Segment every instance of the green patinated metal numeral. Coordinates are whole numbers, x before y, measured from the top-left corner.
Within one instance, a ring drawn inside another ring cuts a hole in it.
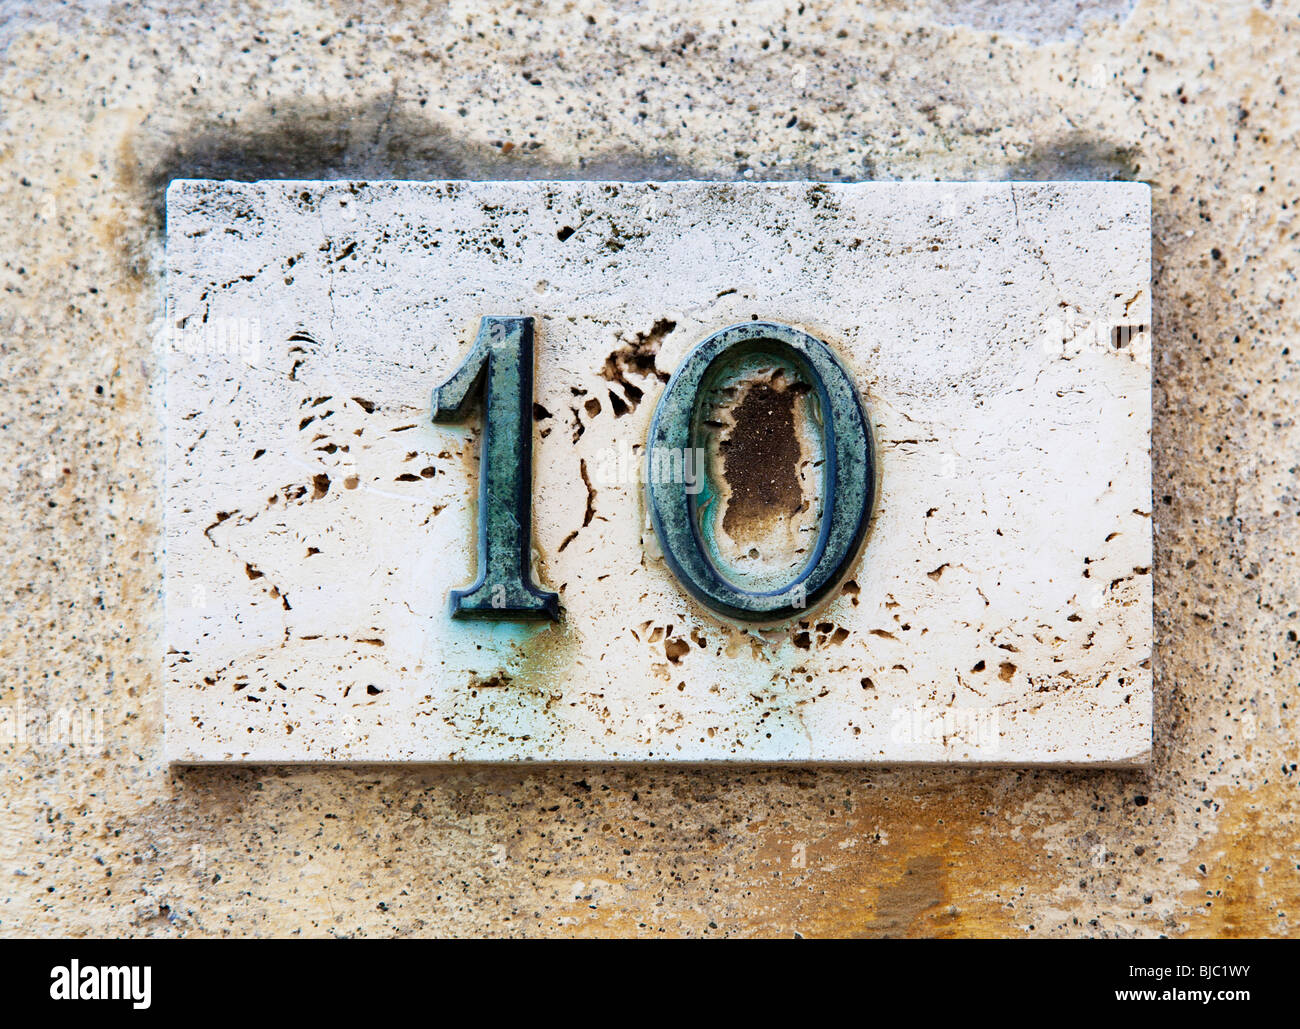
[[[533,579],[530,556],[532,551],[531,504],[533,419],[534,323],[532,317],[482,317],[478,334],[469,355],[449,380],[432,391],[432,419],[435,423],[461,421],[481,396],[483,423],[481,448],[477,579],[469,588],[450,591],[451,617],[503,619],[540,618],[559,619],[559,595],[540,587]]]
[[[652,420],[647,460],[652,461],[657,452],[685,455],[696,447],[701,430],[696,408],[721,367],[749,353],[770,353],[790,360],[806,379],[821,422],[823,494],[818,539],[810,557],[789,582],[777,590],[748,591],[727,580],[712,557],[702,535],[701,519],[709,499],[697,486],[681,480],[663,481],[652,466],[647,467],[647,497],[653,528],[668,566],[691,594],[712,610],[737,619],[775,621],[796,615],[829,593],[847,572],[864,538],[873,506],[875,487],[875,457],[868,423],[851,377],[825,343],[797,329],[776,323],[749,322],[722,329],[696,346],[677,368],[659,402]]]

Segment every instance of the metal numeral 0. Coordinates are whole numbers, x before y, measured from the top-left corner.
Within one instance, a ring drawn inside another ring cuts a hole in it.
[[[472,350],[452,377],[432,392],[432,419],[435,423],[460,421],[481,395],[483,420],[481,449],[477,579],[469,588],[450,591],[451,617],[503,619],[540,618],[559,619],[559,595],[540,587],[533,579],[530,557],[532,548],[531,509],[533,417],[534,325],[532,317],[483,317]]]
[[[765,592],[747,591],[727,580],[709,554],[701,533],[702,508],[697,493],[681,481],[658,482],[652,468],[647,469],[647,498],[653,527],[667,564],[690,594],[714,611],[737,619],[775,621],[795,615],[827,594],[847,572],[864,537],[874,502],[875,464],[871,434],[852,379],[825,343],[787,325],[754,321],[725,328],[696,345],[674,373],[657,406],[651,426],[647,460],[660,448],[684,455],[697,443],[697,409],[711,376],[733,359],[754,351],[778,353],[793,362],[807,380],[819,409],[823,442],[823,497],[818,539],[809,559],[785,586]]]

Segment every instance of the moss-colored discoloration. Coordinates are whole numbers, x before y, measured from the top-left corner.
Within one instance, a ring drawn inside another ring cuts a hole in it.
[[[1292,348],[1300,327],[1283,285],[1294,276],[1295,125],[1300,94],[1289,82],[1298,29],[1279,4],[1183,4],[1174,25],[1161,5],[1141,5],[1126,19],[1046,21],[1025,36],[1001,23],[957,28],[939,8],[883,6],[867,25],[846,7],[756,10],[738,26],[695,3],[644,19],[598,12],[594,26],[516,6],[488,13],[503,29],[484,35],[455,12],[436,28],[382,3],[349,11],[252,4],[231,15],[186,2],[10,18],[1,31],[6,105],[0,188],[6,211],[3,322],[11,404],[0,446],[13,486],[0,520],[8,546],[9,631],[0,643],[4,711],[103,713],[104,740],[1,741],[0,860],[8,887],[0,918],[2,934],[439,934],[1288,935],[1297,932],[1296,614],[1296,381]],[[163,185],[173,176],[293,177],[740,177],[1142,177],[1154,185],[1157,708],[1154,766],[1142,774],[682,770],[168,769],[160,754],[158,414],[150,398]],[[1002,22],[1043,5],[1001,5]]]

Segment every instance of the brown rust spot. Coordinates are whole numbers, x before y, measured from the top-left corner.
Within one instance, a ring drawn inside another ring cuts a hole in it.
[[[777,521],[794,517],[805,505],[798,471],[802,450],[796,427],[795,403],[801,391],[798,386],[789,386],[778,372],[769,379],[747,383],[731,413],[732,429],[720,446],[723,462],[722,475],[730,493],[723,519],[723,530],[738,543],[763,540]]]
[[[670,376],[656,368],[656,359],[664,338],[676,328],[676,322],[668,319],[660,319],[654,323],[648,332],[639,334],[630,342],[609,354],[601,373],[606,380],[619,384],[625,388],[629,385],[627,375],[633,375],[642,378],[654,377],[665,383]],[[642,394],[638,388],[637,399]]]
[[[480,677],[475,673],[470,674],[468,686],[471,690],[478,689],[506,689],[512,685],[513,679],[508,673],[498,672],[486,677]]]
[[[665,653],[669,660],[674,664],[679,663],[682,657],[689,653],[690,648],[689,644],[684,639],[678,638],[672,638],[664,640],[664,647]]]

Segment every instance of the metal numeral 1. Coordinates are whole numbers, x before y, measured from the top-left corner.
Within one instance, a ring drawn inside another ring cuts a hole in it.
[[[793,579],[779,589],[761,592],[745,590],[727,580],[709,554],[699,527],[702,511],[698,496],[681,481],[662,482],[647,468],[647,498],[654,530],[669,568],[692,595],[715,611],[737,619],[774,621],[794,616],[826,595],[848,571],[866,532],[874,501],[875,459],[868,424],[852,379],[826,343],[797,329],[776,323],[750,322],[723,329],[698,344],[679,365],[658,403],[651,426],[648,456],[660,448],[683,454],[695,446],[696,413],[711,372],[739,354],[753,350],[781,353],[795,363],[811,386],[823,429],[824,490],[818,540],[810,557]]]
[[[482,395],[483,429],[480,456],[480,483],[477,579],[469,588],[450,591],[451,617],[502,619],[539,618],[559,619],[559,595],[540,587],[533,579],[530,556],[532,551],[531,506],[533,418],[534,322],[531,317],[484,316],[471,352],[450,379],[432,391],[432,419],[435,423],[459,421]]]

